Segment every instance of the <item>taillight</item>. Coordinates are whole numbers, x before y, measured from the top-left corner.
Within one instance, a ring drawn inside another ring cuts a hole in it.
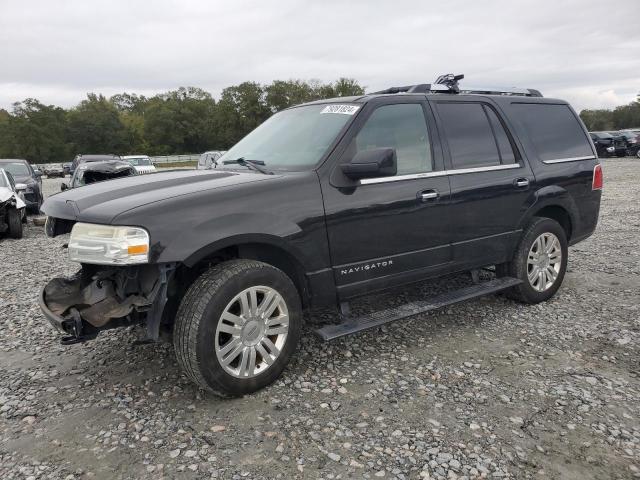
[[[599,164],[594,167],[593,173],[592,186],[592,190],[602,190],[603,186],[603,176],[602,169],[600,164]]]

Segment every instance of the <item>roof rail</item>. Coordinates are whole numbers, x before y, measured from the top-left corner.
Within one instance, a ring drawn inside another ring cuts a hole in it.
[[[431,84],[420,84],[397,87],[391,87],[381,91],[373,92],[373,94],[419,93],[437,93],[460,94],[497,95],[514,96],[544,97],[539,90],[532,89],[509,87],[510,88],[464,87],[460,87],[457,82],[465,77],[463,74],[456,75],[450,74],[446,74],[438,77],[435,83]]]

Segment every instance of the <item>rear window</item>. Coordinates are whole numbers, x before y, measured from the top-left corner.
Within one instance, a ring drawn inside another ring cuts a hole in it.
[[[489,107],[480,103],[444,102],[438,102],[437,107],[450,150],[452,164],[454,169],[485,167],[516,163],[514,152],[504,127],[494,111]]]
[[[534,103],[514,103],[513,106],[520,121],[526,130],[541,160],[546,161],[582,157],[594,157],[590,142],[584,132],[580,123],[568,105]]]

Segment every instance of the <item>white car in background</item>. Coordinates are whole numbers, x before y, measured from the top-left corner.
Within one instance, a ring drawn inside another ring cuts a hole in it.
[[[131,155],[127,156],[122,156],[121,159],[130,163],[136,170],[140,174],[156,172],[156,168],[151,161],[150,157],[145,155]]]
[[[198,162],[197,169],[209,169],[214,168],[217,161],[220,157],[226,153],[226,151],[208,151],[201,154]]]
[[[24,192],[28,186],[24,184],[16,184],[11,174],[0,168],[0,233],[8,232],[9,236],[16,239],[22,238],[23,232],[23,223],[26,222],[26,204],[24,200]]]

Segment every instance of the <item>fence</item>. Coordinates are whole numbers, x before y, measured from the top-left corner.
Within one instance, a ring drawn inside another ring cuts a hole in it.
[[[158,156],[154,156],[150,157],[151,161],[155,164],[173,163],[192,162],[197,162],[199,158],[200,154],[194,154],[190,155],[180,155]]]

